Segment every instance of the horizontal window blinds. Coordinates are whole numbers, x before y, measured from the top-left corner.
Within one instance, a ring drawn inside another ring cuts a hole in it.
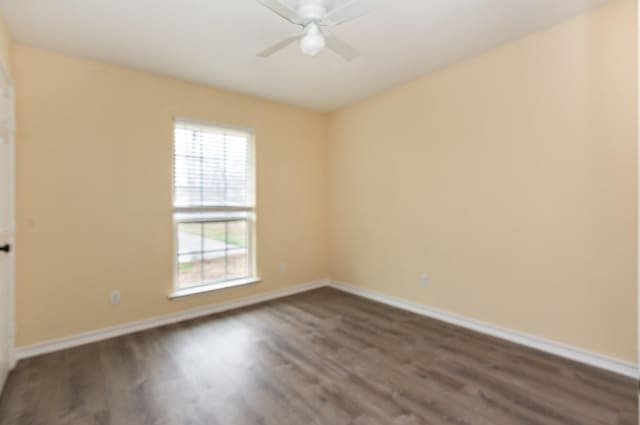
[[[174,208],[252,207],[252,197],[250,191],[250,134],[236,131],[185,122],[177,122],[175,126],[174,143]]]

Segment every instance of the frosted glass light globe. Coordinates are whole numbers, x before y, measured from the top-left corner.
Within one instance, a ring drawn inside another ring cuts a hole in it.
[[[322,34],[319,29],[316,25],[310,25],[307,29],[306,34],[301,38],[300,42],[300,46],[301,50],[305,55],[312,56],[316,55],[325,48],[326,44],[325,40]]]

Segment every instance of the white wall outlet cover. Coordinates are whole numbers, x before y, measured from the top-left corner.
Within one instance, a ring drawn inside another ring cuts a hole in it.
[[[425,274],[424,274],[420,277],[420,281],[421,285],[426,286],[429,284],[429,279],[427,275]]]
[[[287,271],[287,263],[280,263],[279,267],[279,271],[282,273],[283,273]]]
[[[120,303],[121,297],[121,295],[119,291],[114,291],[111,293],[110,300],[110,301],[112,305],[116,305]]]

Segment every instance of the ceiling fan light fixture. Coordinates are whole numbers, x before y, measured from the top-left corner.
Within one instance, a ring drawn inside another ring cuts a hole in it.
[[[297,41],[303,54],[310,56],[315,56],[326,48],[349,62],[358,57],[360,53],[333,33],[324,35],[321,28],[333,27],[356,18],[366,13],[370,8],[364,0],[344,0],[344,5],[330,0],[256,0],[261,4],[289,22],[302,27],[302,31],[288,36],[269,47],[261,51],[256,55],[266,58],[284,49],[291,44]],[[377,2],[382,0],[365,0],[369,2]]]
[[[304,36],[300,39],[300,49],[305,55],[312,56],[316,55],[325,48],[326,42],[324,38],[321,34],[317,33],[318,34],[308,34]]]
[[[324,49],[326,45],[326,41],[318,25],[314,23],[310,23],[304,27],[304,36],[300,40],[300,47],[302,52],[306,55],[310,56],[314,56]]]

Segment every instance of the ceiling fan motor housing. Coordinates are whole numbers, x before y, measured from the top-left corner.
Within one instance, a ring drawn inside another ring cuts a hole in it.
[[[322,21],[325,17],[327,13],[327,9],[324,0],[301,0],[299,4],[298,11],[299,16],[307,23],[310,22],[318,22]]]

